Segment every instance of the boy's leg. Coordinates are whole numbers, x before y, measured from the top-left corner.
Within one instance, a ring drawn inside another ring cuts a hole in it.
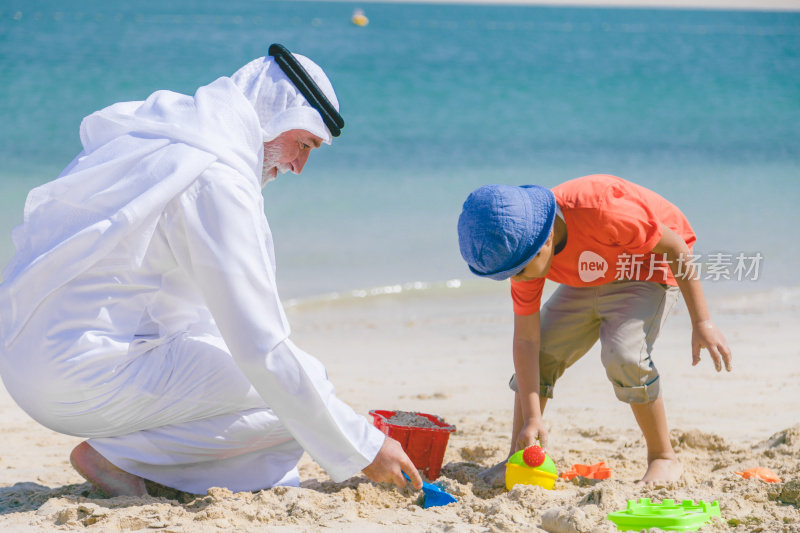
[[[561,284],[543,306],[541,313],[541,336],[539,356],[540,390],[540,405],[542,413],[548,399],[553,397],[555,383],[567,369],[587,353],[599,338],[601,319],[596,308],[598,287],[573,287]],[[516,451],[516,440],[522,426],[522,418],[517,396],[515,393],[515,411],[511,445],[509,456]],[[508,385],[513,391],[518,392],[515,374]]]
[[[561,285],[555,291],[542,308],[541,317],[540,376],[540,405],[543,414],[548,398],[552,397],[554,384],[567,368],[576,362],[592,347],[599,337],[600,320],[595,307],[597,287],[587,287],[579,288]],[[514,391],[514,410],[509,458],[516,450],[516,440],[522,426],[522,418],[516,383],[516,376],[513,376],[508,386]],[[498,487],[504,485],[505,460],[480,473],[482,478],[488,485]]]
[[[599,306],[603,319],[600,334],[602,348],[601,357],[618,399],[630,404],[635,418],[644,436],[648,451],[648,468],[640,483],[645,484],[674,481],[680,478],[682,468],[671,446],[663,401],[661,397],[660,378],[651,358],[652,349],[665,320],[678,296],[678,288],[668,288],[652,282],[625,281],[613,283],[603,287]]]
[[[494,487],[500,487],[504,486],[505,480],[505,470],[506,460],[504,460],[481,472],[480,477],[487,485]],[[518,393],[514,393],[514,403],[511,442],[508,458],[516,452],[516,439],[522,427],[522,417],[521,406]],[[540,395],[540,405],[543,414],[547,402],[547,398]]]
[[[654,401],[646,403],[636,403],[630,404],[634,415],[646,441],[648,453],[647,459],[648,467],[643,477],[639,482],[640,485],[676,481],[681,477],[682,467],[675,454],[670,442],[663,400],[660,396]]]

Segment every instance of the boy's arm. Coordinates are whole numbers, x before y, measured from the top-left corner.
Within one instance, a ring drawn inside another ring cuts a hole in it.
[[[666,256],[685,301],[689,312],[693,328],[692,337],[692,348],[693,366],[699,362],[701,348],[706,348],[709,352],[717,371],[721,371],[723,361],[727,370],[731,371],[731,352],[723,335],[711,321],[710,316],[700,282],[693,263],[690,262],[690,251],[683,239],[673,230],[662,224],[662,236],[653,249],[652,253]],[[681,263],[685,267],[681,273]]]
[[[540,312],[530,315],[515,315],[514,324],[513,351],[513,358],[518,388],[518,406],[521,411],[521,420],[515,421],[512,439],[512,448],[521,449],[536,443],[537,438],[544,448],[547,441],[547,434],[543,424],[539,393],[539,354],[541,333],[540,326]]]

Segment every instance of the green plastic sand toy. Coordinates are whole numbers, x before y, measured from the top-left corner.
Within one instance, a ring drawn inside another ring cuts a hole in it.
[[[719,505],[717,501],[710,503],[700,501],[696,504],[691,500],[684,500],[677,505],[673,499],[664,499],[661,504],[651,503],[650,498],[642,498],[637,501],[628,500],[626,510],[609,513],[606,518],[613,522],[620,530],[624,531],[648,529],[654,527],[671,531],[695,531],[708,522],[713,517],[721,517]]]

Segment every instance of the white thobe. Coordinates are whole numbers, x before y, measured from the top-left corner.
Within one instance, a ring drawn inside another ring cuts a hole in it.
[[[24,225],[14,234],[18,252],[0,285],[0,373],[12,397],[35,419],[55,431],[90,438],[90,444],[118,468],[187,492],[202,493],[213,485],[248,491],[297,482],[296,465],[304,449],[338,482],[352,476],[373,461],[385,436],[336,397],[322,363],[293,344],[275,283],[274,253],[259,184],[261,139],[256,114],[228,78],[222,78],[190,97],[160,91],[144,102],[118,104],[85,119],[81,133],[85,151],[56,180],[30,193]]]

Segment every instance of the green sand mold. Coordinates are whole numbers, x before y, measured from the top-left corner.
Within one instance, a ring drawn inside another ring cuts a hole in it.
[[[626,531],[648,529],[654,527],[670,531],[695,531],[710,521],[712,517],[721,517],[719,505],[717,501],[710,503],[700,501],[696,504],[691,500],[684,500],[678,505],[671,499],[664,499],[661,504],[651,503],[650,498],[642,498],[637,501],[627,500],[627,510],[609,513],[606,518],[613,522],[619,530]]]

